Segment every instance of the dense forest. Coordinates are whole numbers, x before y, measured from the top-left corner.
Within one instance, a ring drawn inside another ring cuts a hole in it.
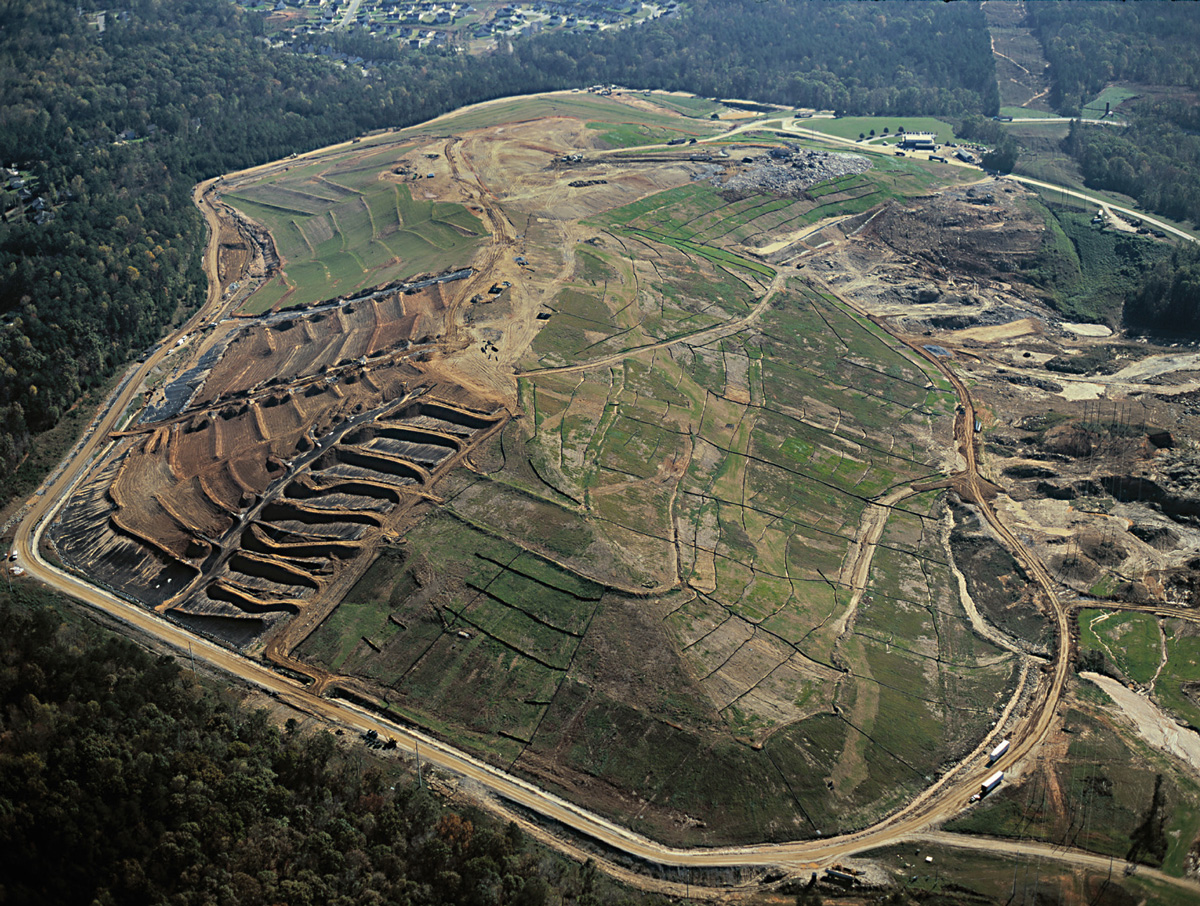
[[[506,828],[480,812],[444,808],[393,761],[377,761],[356,742],[341,741],[327,732],[303,731],[293,719],[280,731],[263,710],[247,710],[227,695],[208,690],[170,657],[153,657],[129,641],[63,621],[46,593],[0,590],[0,902],[70,904],[288,904],[292,906],[377,903],[540,906],[547,902],[592,906],[661,902],[620,889],[589,865],[581,866],[535,847],[513,824]]]
[[[1064,115],[1073,116],[1112,82],[1145,86],[1140,96],[1121,105],[1118,115],[1130,124],[1126,128],[1074,125],[1063,148],[1079,163],[1087,186],[1130,195],[1144,208],[1178,220],[1200,223],[1200,116],[1193,93],[1200,87],[1200,19],[1193,4],[1147,3],[1026,3],[1027,16],[1051,66],[1051,103]]]
[[[1192,243],[1178,247],[1169,258],[1162,261],[1151,271],[1143,286],[1126,298],[1125,319],[1130,326],[1137,328],[1149,328],[1193,335],[1200,333],[1200,248]]]
[[[1051,66],[1050,104],[1066,116],[1078,115],[1082,106],[1112,82],[1200,88],[1200,20],[1192,3],[1144,3],[1026,3],[1027,18]]]
[[[930,114],[957,116],[971,113],[996,114],[999,100],[986,23],[976,5],[911,3],[868,5],[777,0],[696,0],[683,18],[650,27],[585,36],[560,35],[527,42],[520,53],[539,70],[586,82],[605,81],[632,86],[684,90],[707,96],[730,97],[834,110],[843,114],[911,115]]]
[[[1200,112],[1177,101],[1148,99],[1136,102],[1130,112],[1131,124],[1123,129],[1084,125],[1074,121],[1063,148],[1078,162],[1086,184],[1094,188],[1118,192],[1131,196],[1145,209],[1184,222],[1200,223],[1200,134],[1196,130]]]
[[[134,0],[107,18],[103,34],[92,24],[99,0],[30,0],[0,5],[0,164],[18,169],[22,187],[5,177],[0,235],[0,472],[11,470],[29,449],[30,434],[49,428],[78,397],[154,341],[172,319],[200,304],[204,287],[199,265],[204,228],[188,197],[191,185],[203,178],[330,143],[368,130],[412,124],[460,105],[499,96],[606,81],[839,109],[847,113],[963,115],[994,112],[997,99],[986,28],[977,6],[963,4],[860,5],[770,0],[695,0],[680,18],[591,36],[537,36],[516,42],[511,51],[476,58],[441,50],[399,52],[394,45],[347,37],[356,52],[375,62],[366,72],[311,55],[268,49],[257,36],[262,21],[225,0]]]

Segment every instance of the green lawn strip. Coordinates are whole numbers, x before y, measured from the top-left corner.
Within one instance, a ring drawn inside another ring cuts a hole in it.
[[[752,195],[729,203],[715,193],[712,199],[712,206],[685,221],[679,223],[674,232],[680,238],[695,240],[699,237],[705,241],[704,234],[723,226],[727,227],[727,232],[763,213],[766,206],[773,208],[791,204],[793,200],[765,195]]]
[[[1106,104],[1112,111],[1125,101],[1137,96],[1137,91],[1121,86],[1109,86],[1104,89],[1092,100],[1082,106],[1080,114],[1083,118],[1096,119],[1103,117],[1106,111]]]
[[[721,816],[722,836],[737,842],[774,837],[769,828],[785,822],[788,836],[809,836],[815,832],[804,819],[788,783],[817,800],[821,784],[813,771],[793,778],[776,768],[769,758],[721,735],[701,742],[700,736],[579,685],[572,685],[557,696],[533,746],[551,752],[566,744],[566,762],[569,767],[622,789],[634,790],[640,799],[679,814]],[[645,808],[637,802],[615,806],[615,817],[634,829],[646,833],[655,828],[641,816]],[[707,838],[709,831],[674,829],[670,835],[678,840],[700,842]],[[809,747],[801,740],[802,753]]]
[[[582,633],[599,596],[588,601],[505,565],[505,569],[494,577],[486,587],[487,593],[492,597],[527,614],[533,619],[546,623],[561,632],[576,636]],[[533,556],[525,553],[525,557]]]
[[[265,205],[245,191],[225,196],[236,206],[268,227],[279,243],[292,304],[306,304],[366,286],[440,270],[462,263],[486,233],[480,221],[460,205],[413,201],[409,187],[374,180],[363,193],[335,198],[324,211],[304,213]],[[253,306],[256,311],[265,310],[287,291],[280,288],[277,294],[267,294]]]
[[[1023,107],[1006,106],[999,109],[999,115],[1017,118],[1050,118],[1057,117],[1055,113]]]
[[[699,138],[708,134],[708,130],[701,132],[695,132],[688,129],[688,123],[680,121],[676,127],[653,126],[643,123],[625,123],[589,122],[586,128],[599,132],[598,138],[610,149],[625,148],[664,144],[671,140],[682,138]]]
[[[885,128],[891,130],[889,134],[898,139],[901,126],[907,132],[932,132],[936,134],[936,142],[943,143],[954,140],[953,127],[947,122],[931,117],[854,117],[822,118],[812,118],[796,119],[796,129],[810,130],[843,138],[856,139],[860,133],[869,135],[873,128],[877,136],[882,135]]]
[[[633,121],[662,128],[671,128],[680,125],[680,117],[672,113],[637,110],[624,103],[586,94],[561,94],[535,98],[520,98],[465,110],[423,125],[401,131],[404,136],[444,135],[447,129],[464,131],[548,117],[568,116],[596,122],[616,123]],[[689,119],[687,123],[689,129],[697,129],[701,124]],[[712,130],[721,129],[724,125],[713,121]]]
[[[264,212],[273,212],[273,216],[283,213],[294,216],[314,216],[327,208],[336,201],[321,199],[296,192],[287,192],[275,190],[268,186],[245,185],[233,192],[226,192],[221,195],[222,200],[239,209],[247,210],[252,208]]]
[[[667,95],[659,93],[652,93],[647,98],[654,103],[666,107],[684,116],[693,117],[707,117],[721,109],[721,105],[717,102],[706,98],[683,96]]]
[[[653,194],[600,215],[593,223],[585,221],[585,225],[601,228],[621,228],[629,225],[651,213],[681,203],[689,202],[695,199],[710,199],[716,194],[711,187],[701,184],[689,184]]]
[[[256,290],[239,309],[241,313],[255,315],[266,313],[281,301],[291,288],[281,275],[277,274]]]
[[[523,741],[530,739],[562,678],[562,671],[549,668],[519,654],[509,646],[469,627],[461,627],[472,638],[464,639],[456,633],[443,635],[413,669],[392,687],[409,706],[450,721],[455,725],[451,738],[462,738],[462,734],[492,733]]]
[[[549,669],[566,671],[579,639],[491,595],[490,588],[467,583],[468,590],[477,594],[461,609],[451,606],[450,610],[462,624],[483,632],[511,650]]]
[[[606,282],[617,275],[617,271],[610,261],[616,257],[609,253],[596,250],[581,243],[575,247],[576,267],[575,278],[595,284],[602,281]]]
[[[642,230],[627,228],[627,233],[649,240],[664,243],[685,252],[696,255],[716,264],[725,265],[746,270],[763,276],[769,279],[774,277],[776,271],[764,263],[752,261],[724,250]]]

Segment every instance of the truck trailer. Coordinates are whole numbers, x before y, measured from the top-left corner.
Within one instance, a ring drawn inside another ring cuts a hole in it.
[[[1004,776],[1002,771],[997,771],[981,784],[980,791],[974,794],[969,798],[968,803],[973,804],[979,802],[983,797],[987,795],[999,786]]]
[[[1006,753],[1010,744],[1010,740],[1004,739],[989,753],[988,762],[990,764],[994,763]]]

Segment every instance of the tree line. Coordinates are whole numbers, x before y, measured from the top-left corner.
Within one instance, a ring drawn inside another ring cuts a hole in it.
[[[1078,163],[1086,184],[1094,188],[1119,192],[1132,197],[1144,208],[1181,222],[1200,223],[1200,136],[1188,122],[1197,116],[1194,109],[1176,118],[1177,102],[1147,101],[1137,104],[1131,125],[1123,129],[1086,125],[1074,120],[1063,147]]]
[[[1049,99],[1052,106],[1066,116],[1079,116],[1082,106],[1112,82],[1193,88],[1200,87],[1200,20],[1191,4],[1155,3],[1026,3],[1026,17],[1050,64],[1051,83]]]
[[[1200,334],[1200,248],[1191,242],[1177,248],[1168,259],[1159,262],[1151,271],[1141,287],[1126,299],[1125,322],[1136,328],[1148,328],[1192,335]]]

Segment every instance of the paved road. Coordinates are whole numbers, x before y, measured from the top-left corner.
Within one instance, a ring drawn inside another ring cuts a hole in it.
[[[1121,213],[1129,217],[1134,218],[1180,238],[1193,242],[1199,241],[1196,236],[1140,211],[1117,205],[1080,191],[1023,176],[1007,175],[1006,178],[1028,185],[1035,186],[1086,200],[1100,207]]]
[[[334,27],[338,29],[344,29],[354,20],[356,16],[362,0],[351,0],[343,17]]]
[[[51,566],[40,557],[38,547],[44,527],[95,456],[109,444],[108,437],[149,371],[171,350],[176,340],[220,308],[219,285],[212,279],[207,304],[132,375],[78,453],[30,504],[29,513],[18,528],[13,548],[30,576],[109,614],[137,630],[271,692],[282,701],[329,722],[359,733],[371,729],[396,739],[400,748],[415,754],[419,748],[422,761],[470,779],[495,796],[517,804],[627,854],[664,865],[709,868],[732,866],[779,866],[798,871],[810,870],[863,851],[923,834],[931,823],[955,812],[989,771],[980,758],[969,759],[962,769],[946,775],[902,809],[875,826],[858,833],[821,840],[707,849],[682,849],[659,844],[411,728],[393,724],[346,703],[320,697],[297,682],[273,672],[261,664],[191,634],[155,614]],[[1004,758],[1007,764],[1033,750],[1053,718],[1053,704],[1065,678],[1066,648],[1063,644],[1054,665],[1054,677],[1041,701],[1023,720],[1031,732]],[[1052,599],[1061,634],[1065,642],[1064,608],[1058,604],[1048,574],[986,507],[987,518],[1018,553]],[[1021,843],[1029,852],[1090,867],[1098,856]],[[680,887],[633,876],[607,860],[597,859],[607,868],[631,881],[660,889]],[[982,499],[974,464],[973,442],[962,436],[969,478],[977,495]],[[959,424],[970,424],[974,417],[966,387],[950,372],[965,413]],[[981,843],[1002,855],[1015,849],[1012,842]],[[939,842],[975,846],[948,835],[938,835]],[[208,183],[196,187],[197,204]],[[578,852],[570,843],[560,842],[562,848]],[[215,263],[210,251],[205,260],[212,268]],[[1168,878],[1171,883],[1186,885],[1190,883]]]

